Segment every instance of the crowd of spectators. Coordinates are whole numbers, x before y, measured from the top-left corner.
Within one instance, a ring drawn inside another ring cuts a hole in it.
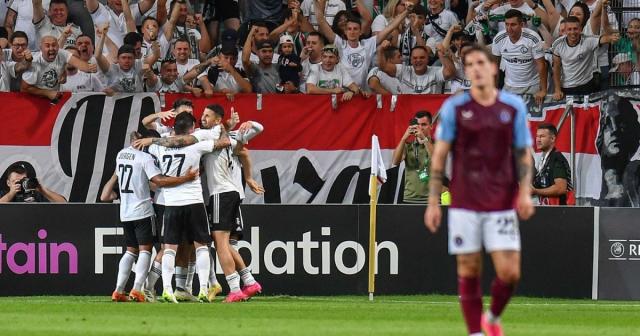
[[[208,97],[215,93],[233,94],[246,92],[273,93],[341,94],[343,101],[357,95],[367,96],[373,93],[412,94],[452,93],[469,88],[462,61],[465,49],[472,44],[483,44],[500,60],[501,74],[500,82],[504,89],[520,94],[532,94],[540,103],[548,93],[558,100],[565,95],[586,94],[613,86],[640,85],[640,76],[637,71],[640,46],[640,19],[613,13],[607,0],[560,1],[554,0],[390,0],[210,0],[206,1],[162,0],[85,0],[82,7],[77,6],[78,0],[11,0],[0,5],[0,17],[4,22],[4,29],[0,29],[0,46],[3,50],[0,66],[0,90],[27,92],[56,102],[62,91],[118,93],[147,92],[185,92]]]

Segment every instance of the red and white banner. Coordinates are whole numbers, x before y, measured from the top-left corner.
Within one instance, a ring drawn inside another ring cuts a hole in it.
[[[367,203],[370,171],[371,134],[378,136],[388,180],[381,188],[379,203],[394,203],[403,190],[398,180],[402,178],[403,167],[391,167],[391,155],[414,113],[425,109],[435,115],[446,96],[442,95],[383,96],[380,106],[375,96],[365,100],[359,96],[348,102],[339,102],[332,107],[332,96],[290,95],[235,95],[234,102],[223,96],[208,98],[192,98],[197,119],[207,104],[221,104],[227,112],[233,106],[239,113],[241,121],[254,120],[264,125],[265,131],[250,143],[254,177],[266,187],[265,196],[259,196],[247,191],[247,203]],[[46,100],[15,93],[1,93],[0,116],[5,121],[4,132],[0,132],[0,171],[14,162],[23,160],[32,163],[42,183],[75,202],[96,202],[102,187],[114,171],[116,153],[129,143],[128,134],[140,127],[140,119],[157,111],[170,109],[173,101],[184,96],[170,94],[160,97],[153,93],[107,97],[101,94],[82,94],[66,95],[59,104],[52,106]],[[599,101],[583,106],[576,105],[577,157],[578,197],[597,199],[600,195],[601,167],[595,143],[598,133],[600,116]],[[533,136],[537,123],[544,121],[556,124],[565,109],[563,104],[546,106],[537,117],[530,117]],[[557,148],[568,155],[570,149],[569,119],[560,131]]]

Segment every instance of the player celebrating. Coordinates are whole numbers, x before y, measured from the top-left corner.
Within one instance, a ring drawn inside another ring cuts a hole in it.
[[[425,213],[425,225],[434,234],[440,226],[441,212],[438,202],[442,186],[445,158],[450,150],[453,155],[453,168],[450,186],[452,201],[448,217],[449,253],[456,255],[459,296],[464,318],[470,335],[482,335],[481,328],[490,336],[503,334],[499,318],[512,295],[520,276],[520,239],[517,214],[524,221],[535,213],[530,195],[532,168],[531,150],[532,140],[527,124],[525,104],[519,97],[496,89],[495,80],[498,71],[497,64],[487,50],[474,45],[465,55],[463,59],[465,74],[471,81],[471,92],[456,95],[446,100],[440,111],[441,121],[436,133],[436,142],[431,165],[429,205]],[[489,311],[482,315],[482,299],[480,279],[482,263],[481,251],[483,246],[491,256],[497,276],[491,287],[491,305]]]
[[[242,145],[262,131],[262,126],[257,123],[245,123],[240,128],[236,136],[238,140],[232,139],[230,148],[224,148],[220,151],[205,155],[203,160],[210,194],[210,211],[213,221],[213,236],[217,253],[231,291],[224,301],[229,302],[243,301],[261,292],[261,286],[253,277],[237,250],[231,247],[230,242],[231,232],[237,237],[240,215],[240,195],[233,176],[234,169],[232,158],[234,154],[239,154],[243,150]],[[210,105],[205,108],[201,121],[202,128],[191,135],[183,135],[177,134],[173,137],[141,140],[136,142],[133,146],[145,146],[151,143],[158,145],[170,147],[180,147],[194,144],[204,139],[219,139],[221,134],[225,133],[221,123],[224,113],[223,108],[219,105]],[[209,294],[209,301],[220,291],[215,278],[215,273],[211,273],[210,279],[212,286]],[[260,192],[262,188],[251,179],[247,182],[254,191]],[[244,283],[244,287],[240,288],[240,279]]]
[[[115,174],[105,186],[101,195],[101,201],[111,201],[117,198],[117,194],[113,190],[116,184],[119,184],[120,198],[120,220],[124,229],[127,251],[120,260],[116,288],[112,295],[112,300],[118,302],[125,302],[129,300],[124,293],[124,287],[129,277],[132,265],[137,259],[134,284],[129,296],[132,301],[145,302],[145,296],[142,292],[142,286],[147,276],[151,259],[151,251],[155,227],[155,218],[150,195],[149,180],[159,187],[167,187],[176,186],[195,179],[199,175],[196,170],[188,169],[182,177],[168,177],[162,175],[152,156],[129,146],[117,154]],[[131,136],[131,142],[143,136],[134,131]]]
[[[172,281],[175,271],[175,260],[177,248],[185,235],[189,243],[193,242],[196,249],[196,267],[200,283],[200,288],[198,300],[202,302],[209,302],[207,298],[208,288],[207,283],[210,269],[210,257],[207,245],[211,242],[210,232],[203,198],[200,177],[193,181],[176,187],[164,188],[163,192],[165,207],[163,219],[164,241],[165,247],[162,262],[163,301],[177,303],[173,290]],[[191,146],[180,148],[168,148],[156,145],[149,146],[149,153],[158,158],[162,169],[166,175],[179,177],[183,175],[186,167],[199,166],[201,155],[214,151],[214,140],[199,142]],[[176,135],[186,135],[193,132],[196,120],[191,113],[181,113],[175,117],[174,131]]]

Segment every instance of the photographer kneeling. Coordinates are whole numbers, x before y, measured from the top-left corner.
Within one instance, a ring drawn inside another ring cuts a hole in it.
[[[13,164],[8,167],[5,173],[8,189],[3,188],[0,192],[0,203],[19,202],[31,203],[32,202],[67,202],[63,196],[48,189],[40,184],[34,174],[28,174],[27,164],[19,162]]]

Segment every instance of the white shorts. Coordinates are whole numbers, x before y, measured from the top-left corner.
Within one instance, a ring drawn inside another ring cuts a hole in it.
[[[462,209],[453,208],[448,209],[448,222],[449,254],[453,255],[480,252],[484,246],[486,252],[509,250],[514,251],[520,251],[521,247],[520,242],[520,236],[518,220],[515,210],[480,212]]]

